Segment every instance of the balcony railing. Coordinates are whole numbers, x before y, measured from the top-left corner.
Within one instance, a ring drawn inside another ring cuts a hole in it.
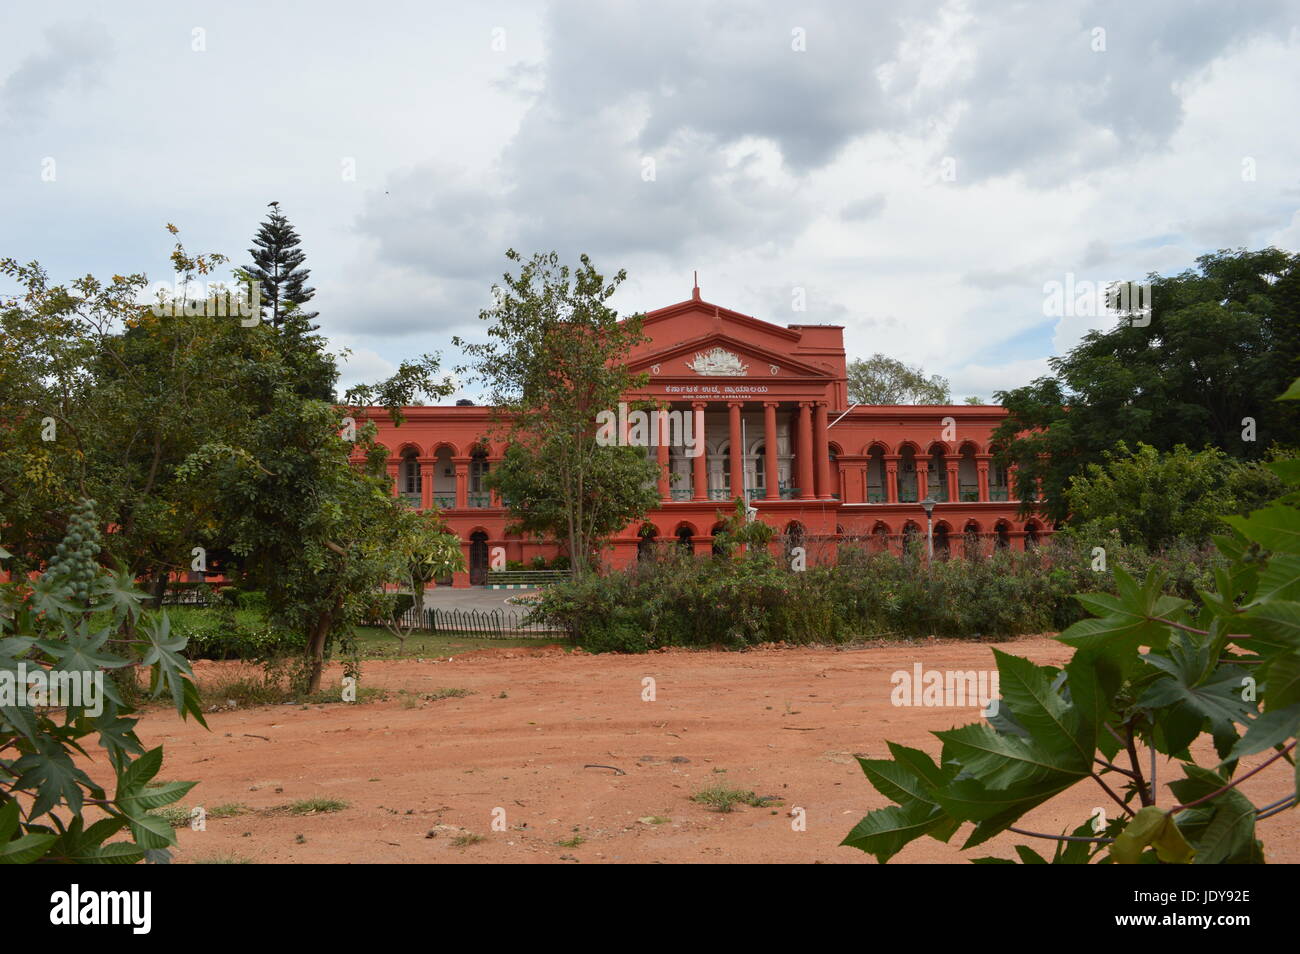
[[[422,503],[422,493],[418,492],[405,492],[400,495],[401,499],[409,506],[418,509]]]
[[[918,500],[916,488],[899,488],[899,501],[906,503],[914,503]]]
[[[990,486],[990,501],[1004,502],[1008,500],[1008,488],[1005,486]]]
[[[692,499],[693,491],[688,488],[683,489],[673,489],[670,491],[671,497],[670,499],[674,501],[688,501]]]
[[[887,500],[887,494],[882,490],[869,489],[867,495],[867,503],[885,503]]]
[[[948,502],[948,489],[946,484],[931,485],[928,490],[928,495],[938,502]]]
[[[797,487],[781,486],[780,489],[780,498],[788,500],[791,499],[798,499],[801,490]]]
[[[959,498],[961,502],[978,502],[979,497],[978,484],[962,484],[959,488]]]
[[[436,508],[443,509],[453,509],[456,505],[456,498],[455,494],[435,494],[432,499],[433,504]]]
[[[467,494],[467,503],[470,508],[486,508],[490,506],[490,492],[475,492]]]

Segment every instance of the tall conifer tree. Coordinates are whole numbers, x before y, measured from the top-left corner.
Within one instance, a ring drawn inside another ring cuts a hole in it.
[[[254,262],[247,270],[250,277],[260,283],[260,292],[263,299],[263,317],[277,328],[284,322],[286,313],[293,306],[297,306],[301,317],[308,324],[320,314],[302,310],[303,306],[314,297],[314,289],[305,286],[311,272],[302,266],[306,259],[296,231],[280,211],[278,202],[270,202],[269,206],[272,210],[254,238],[254,248],[248,250]],[[317,327],[313,326],[307,330],[316,331]]]

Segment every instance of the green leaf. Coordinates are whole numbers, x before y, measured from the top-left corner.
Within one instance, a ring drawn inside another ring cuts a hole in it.
[[[840,844],[857,848],[869,854],[875,855],[880,863],[885,863],[910,842],[926,834],[937,823],[943,821],[942,813],[937,813],[930,805],[920,802],[914,802],[907,806],[894,805],[869,812]]]
[[[1225,522],[1240,531],[1244,536],[1269,550],[1292,554],[1300,553],[1300,510],[1280,504],[1274,504],[1244,516],[1229,516],[1224,518]]]
[[[57,835],[44,833],[32,833],[10,841],[0,843],[0,864],[25,864],[33,862],[45,855],[57,839]]]
[[[1111,846],[1110,858],[1117,864],[1136,864],[1147,847],[1154,847],[1159,860],[1168,863],[1191,863],[1195,853],[1184,837],[1171,816],[1163,809],[1156,806],[1148,806],[1141,809],[1129,822]]]
[[[1271,709],[1261,714],[1250,723],[1245,735],[1238,741],[1225,762],[1235,761],[1245,756],[1261,752],[1294,739],[1300,729],[1300,701],[1287,707],[1275,710]]]

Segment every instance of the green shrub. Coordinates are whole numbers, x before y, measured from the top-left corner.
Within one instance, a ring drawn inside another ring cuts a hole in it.
[[[563,581],[546,589],[539,598],[536,617],[564,628],[575,642],[592,651],[633,652],[674,645],[741,648],[765,642],[828,644],[868,637],[1000,638],[1065,629],[1086,615],[1072,594],[1095,589],[1114,590],[1113,575],[1094,571],[1095,546],[1105,546],[1107,566],[1143,575],[1154,566],[1166,575],[1169,594],[1195,602],[1197,590],[1212,585],[1215,558],[1205,551],[1182,544],[1155,555],[1109,538],[1103,543],[1062,534],[1041,548],[1025,552],[1000,550],[971,559],[956,557],[927,562],[914,555],[900,557],[844,545],[838,565],[792,572],[777,563],[763,547],[730,557],[698,558],[674,546],[659,547],[650,558],[621,572]]]

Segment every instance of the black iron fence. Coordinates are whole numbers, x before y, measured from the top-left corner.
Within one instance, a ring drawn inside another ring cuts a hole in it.
[[[425,610],[422,617],[411,607],[401,615],[400,622],[403,627],[451,635],[461,635],[488,638],[565,638],[568,632],[551,624],[530,619],[529,610],[495,610],[431,608]]]

